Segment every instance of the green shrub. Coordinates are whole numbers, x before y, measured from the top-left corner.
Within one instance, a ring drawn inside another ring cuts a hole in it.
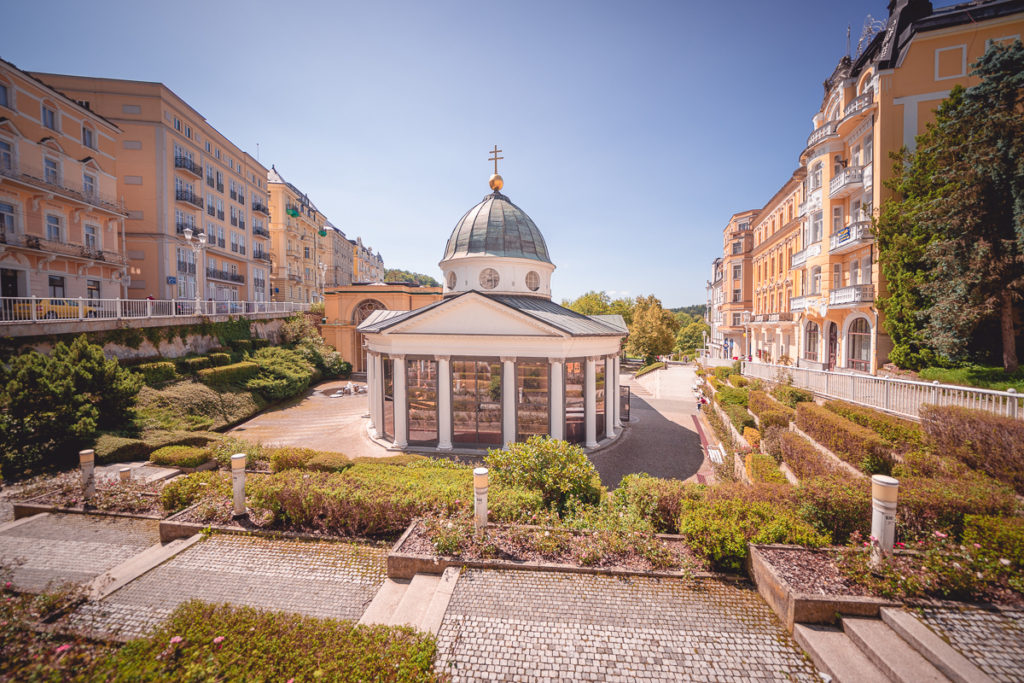
[[[749,400],[747,390],[726,386],[722,386],[718,391],[716,395],[718,402],[722,405],[738,405],[746,408]]]
[[[194,380],[189,380],[173,383],[157,390],[145,386],[138,396],[137,411],[142,418],[144,430],[160,429],[172,431],[216,429],[239,422],[258,413],[266,404],[262,397],[251,392],[220,387],[216,390]]]
[[[133,367],[133,370],[142,374],[144,383],[148,386],[158,386],[177,378],[174,362],[154,362],[152,363],[142,363]]]
[[[760,429],[764,431],[773,427],[787,430],[791,421],[795,416],[795,412],[779,410],[771,410],[763,412],[759,415],[760,423]]]
[[[247,456],[246,465],[247,469],[269,469],[269,455],[271,450],[258,443],[252,442],[233,436],[229,435],[207,447],[212,458],[216,460],[222,468],[230,468],[230,460],[232,455],[242,453]]]
[[[232,384],[240,386],[244,386],[248,381],[256,376],[259,370],[259,365],[254,362],[240,362],[238,363],[200,370],[198,374],[199,381],[209,386],[220,386]]]
[[[868,474],[882,473],[887,474],[891,471],[893,460],[890,446],[876,433],[866,428],[851,422],[827,409],[814,403],[805,402],[798,405],[796,422],[797,426],[811,437],[851,464]]]
[[[731,367],[716,367],[711,371],[716,379],[722,382],[727,381],[730,375],[734,374]]]
[[[337,472],[342,471],[352,466],[352,462],[348,457],[341,453],[331,452],[320,452],[309,460],[304,467],[307,469],[316,471]]]
[[[102,673],[94,680],[125,681],[167,681],[172,680],[207,681],[284,681],[291,680],[428,682],[438,680],[431,667],[436,653],[435,638],[408,627],[366,626],[347,621],[323,619],[225,604],[215,605],[193,600],[179,605],[161,625],[144,638],[132,641],[113,654]]]
[[[221,438],[219,434],[208,432],[170,431],[154,431],[146,434],[143,438],[144,442],[151,451],[167,446],[182,446],[205,447],[210,443]]]
[[[797,493],[800,517],[822,532],[829,534],[836,544],[845,544],[852,532],[857,531],[866,536],[870,533],[871,513],[870,482],[847,475],[835,473],[801,480]]]
[[[358,463],[369,463],[399,465],[403,465],[425,463],[431,462],[431,458],[421,455],[410,453],[402,453],[402,454],[378,457],[366,456],[361,456],[349,459],[353,464]]]
[[[143,440],[102,434],[97,439],[93,446],[96,462],[100,464],[145,460],[152,450]]]
[[[787,385],[778,385],[771,391],[771,395],[777,400],[783,404],[792,408],[796,408],[798,403],[813,401],[813,393]]]
[[[306,467],[310,460],[317,456],[321,452],[314,449],[295,447],[280,447],[269,450],[269,458],[271,470],[275,472],[279,472],[291,469],[302,469]]]
[[[1024,495],[1024,421],[984,411],[950,406],[935,406],[927,405],[920,408],[922,428],[928,448],[936,454],[955,457],[973,469],[985,472],[996,479],[1012,486],[1020,494]]]
[[[761,438],[761,433],[759,429],[747,426],[743,428],[742,435],[745,441],[750,445],[752,449],[757,450],[760,448]]]
[[[1016,499],[1012,489],[986,476],[974,473],[964,477],[943,479],[913,478],[900,481],[897,512],[897,531],[903,540],[919,538],[930,535],[936,530],[943,530],[959,539],[963,533],[965,515],[985,515],[1008,516],[1016,510]]]
[[[969,547],[976,543],[983,546],[985,554],[990,555],[990,559],[997,561],[1001,559],[1009,560],[1013,569],[1018,572],[1024,570],[1024,517],[1000,517],[977,515],[965,515],[963,522],[964,526],[963,543]]]
[[[250,339],[235,339],[228,341],[230,348],[237,352],[243,353],[252,351],[254,347]]]
[[[865,407],[842,401],[828,401],[823,405],[829,410],[851,421],[875,432],[890,444],[897,452],[902,453],[921,447],[923,443],[923,439],[920,428],[916,423]]]
[[[763,429],[761,440],[761,449],[764,453],[769,455],[777,462],[781,462],[783,458],[781,444],[781,438],[782,434],[788,433],[789,430],[778,426],[772,425]]]
[[[190,506],[206,496],[215,497],[226,497],[231,495],[231,484],[229,478],[216,471],[203,471],[173,478],[161,490],[161,503],[164,509],[169,512],[175,512]]]
[[[826,475],[849,476],[827,456],[816,449],[811,443],[801,436],[793,432],[786,431],[779,434],[780,447],[782,459],[799,480],[809,479]]]
[[[779,469],[774,459],[767,455],[760,453],[748,453],[746,464],[748,477],[754,482],[782,484],[787,484],[788,481],[783,473]]]
[[[747,386],[748,380],[741,375],[737,374],[732,374],[728,376],[728,380],[731,385],[737,388],[743,388]]]
[[[665,362],[658,362],[652,363],[643,367],[634,374],[634,378],[638,378],[655,370],[661,369],[665,367]]]
[[[524,488],[539,491],[546,505],[554,505],[562,511],[570,498],[585,504],[592,504],[600,501],[602,489],[596,469],[579,446],[564,441],[534,435],[525,442],[511,443],[505,450],[489,449],[486,458],[486,463],[495,481],[509,487]]]
[[[766,392],[753,390],[748,393],[748,409],[762,421],[762,427],[764,427],[764,413],[782,414],[786,420],[786,426],[795,419],[795,411],[789,407],[771,398]]]
[[[322,378],[348,377],[351,372],[351,364],[344,360],[340,354],[330,346],[317,334],[315,338],[306,340],[294,347],[303,357],[307,362],[320,371]]]
[[[747,502],[739,500],[687,501],[683,503],[679,524],[679,532],[697,555],[709,561],[716,569],[739,572],[748,556],[748,543],[782,543],[802,545],[808,547],[822,547],[830,542],[828,535],[820,533],[790,511],[765,502]]]
[[[232,358],[229,353],[219,352],[208,353],[211,366],[215,367],[227,365],[232,362]]]
[[[632,509],[645,519],[651,522],[655,531],[661,533],[676,533],[683,500],[700,499],[703,494],[703,486],[685,483],[680,480],[655,478],[645,473],[628,475],[622,479],[614,493],[614,500],[618,503]]]
[[[756,423],[754,419],[742,405],[734,404],[723,404],[722,408],[738,432],[742,434],[744,428],[756,428]]]
[[[259,392],[269,400],[280,400],[300,394],[307,388],[313,376],[314,368],[298,352],[278,347],[268,347],[254,352],[250,358],[259,366],[258,375],[247,381],[246,388]]]
[[[259,349],[268,347],[270,344],[269,340],[258,338],[254,338],[250,340],[253,350],[257,350]]]
[[[192,356],[188,357],[179,358],[174,361],[178,372],[183,375],[196,375],[200,370],[211,367],[210,359],[206,356]]]
[[[212,460],[210,452],[206,449],[192,446],[175,445],[177,446],[165,446],[152,452],[149,457],[149,461],[157,465],[171,467],[196,468]]]

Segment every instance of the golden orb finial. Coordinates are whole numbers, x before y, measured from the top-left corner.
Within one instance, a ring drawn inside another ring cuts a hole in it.
[[[490,177],[489,181],[489,185],[492,190],[496,191],[500,191],[503,186],[503,179],[501,175],[495,173]]]

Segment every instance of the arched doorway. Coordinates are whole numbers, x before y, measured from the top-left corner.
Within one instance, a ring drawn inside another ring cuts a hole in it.
[[[374,299],[366,299],[357,304],[353,311],[352,320],[352,324],[356,328],[364,321],[376,310],[386,310],[386,306],[380,302]],[[366,361],[366,354],[363,335],[356,332],[354,341],[355,347],[351,356],[357,361],[357,367],[352,368],[355,371],[366,371],[367,366]]]
[[[835,322],[829,323],[828,346],[828,370],[834,370],[836,366],[838,354],[838,328]]]

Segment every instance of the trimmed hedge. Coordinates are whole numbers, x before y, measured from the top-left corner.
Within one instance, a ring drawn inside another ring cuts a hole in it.
[[[235,339],[228,342],[230,347],[237,352],[250,352],[255,348],[251,339]]]
[[[771,391],[771,395],[777,400],[783,404],[792,408],[796,408],[798,403],[813,402],[813,393],[787,385],[778,385]]]
[[[728,380],[729,376],[734,373],[731,367],[716,367],[712,369],[712,373],[716,379],[723,382]]]
[[[217,471],[205,471],[192,473],[171,479],[163,488],[160,495],[161,503],[165,511],[172,512],[179,511],[191,505],[206,496],[227,498],[231,495],[231,484],[228,476]]]
[[[738,433],[742,434],[745,428],[756,428],[756,423],[752,417],[743,406],[732,404],[723,404],[721,407],[726,414]]]
[[[748,393],[746,389],[741,389],[723,385],[717,389],[716,397],[719,403],[723,405],[730,404],[739,405],[746,408],[748,404]]]
[[[231,355],[223,352],[216,352],[208,354],[208,357],[212,366],[215,367],[227,365],[231,363]]]
[[[728,380],[731,385],[737,388],[743,388],[747,386],[748,380],[741,375],[737,374],[732,374],[728,376]]]
[[[871,505],[870,482],[846,475],[836,473],[802,480],[797,492],[800,516],[821,532],[828,533],[835,544],[845,544],[853,531],[860,531],[865,537],[870,534]],[[900,518],[898,506],[897,523]]]
[[[868,474],[890,473],[893,462],[891,447],[875,432],[847,420],[824,407],[811,402],[803,402],[798,405],[796,424],[800,429],[843,459]]]
[[[795,419],[795,411],[787,406],[773,399],[766,393],[762,391],[750,391],[748,395],[748,409],[762,421],[762,428],[764,428],[764,413],[782,414],[786,420],[785,427]]]
[[[1024,494],[1024,421],[984,411],[964,408],[926,405],[921,407],[920,413],[925,441],[930,450],[938,454],[952,456],[974,469],[984,472],[998,480],[1013,486],[1017,493]]]
[[[122,437],[104,434],[99,436],[93,447],[97,464],[103,464],[144,460],[153,449],[146,442],[140,439]]]
[[[191,468],[199,467],[212,459],[208,449],[191,446],[165,446],[152,452],[149,457],[150,462],[160,466]]]
[[[151,387],[160,385],[164,383],[175,379],[177,375],[174,363],[170,362],[153,362],[151,363],[142,363],[135,366],[131,369],[142,374],[145,384]]]
[[[855,423],[872,430],[878,434],[900,453],[904,453],[921,447],[923,443],[923,438],[920,427],[914,422],[896,417],[870,408],[838,400],[825,402],[825,407],[835,413]]]
[[[753,449],[758,449],[761,441],[761,433],[758,429],[751,427],[743,427],[742,436]]]
[[[964,515],[964,545],[981,544],[994,560],[1005,559],[1010,561],[1012,567],[1019,571],[1024,569],[1024,517],[1002,517],[971,515]]]
[[[210,358],[204,356],[179,358],[174,361],[178,372],[183,375],[194,375],[203,369],[211,366]]]
[[[783,410],[764,411],[759,417],[760,423],[760,428],[762,432],[770,428],[775,427],[782,429],[787,430],[791,421],[795,418],[795,412],[787,412]]]
[[[803,437],[791,431],[783,431],[778,436],[783,460],[794,474],[801,480],[827,475],[848,476],[850,475],[842,470],[824,454],[819,451],[808,441]]]
[[[760,453],[749,453],[745,462],[748,477],[754,482],[782,484],[787,484],[788,480],[778,467],[774,459],[770,456]]]
[[[259,373],[259,364],[249,361],[203,369],[198,372],[198,380],[207,385],[224,385],[231,384],[243,386]],[[228,354],[216,354],[225,356]]]

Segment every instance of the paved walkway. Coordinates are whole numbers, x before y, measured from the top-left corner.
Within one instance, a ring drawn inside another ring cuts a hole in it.
[[[631,386],[631,419],[623,434],[616,443],[590,456],[605,486],[613,489],[627,474],[645,472],[657,477],[687,479],[697,474],[710,472],[710,464],[705,461],[696,420],[697,410],[692,388],[696,378],[694,370],[691,366],[671,366],[667,369],[651,372],[637,381],[627,374],[621,375],[621,384]]]
[[[975,606],[959,604],[949,604],[935,607],[927,607],[919,612],[921,619],[945,640],[996,681],[1010,683],[1021,681],[1024,676],[1024,610],[986,610]]]
[[[450,673],[455,681],[484,680],[519,681],[574,680],[601,681],[683,681],[820,680],[814,669],[752,587],[710,580],[631,578],[541,572],[466,570],[460,578],[440,630],[435,670]]]
[[[11,523],[0,532],[0,570],[8,575],[2,581],[11,581],[16,589],[31,592],[40,592],[49,588],[57,588],[69,583],[84,584],[153,545],[159,543],[158,521],[71,514],[46,514]]]

